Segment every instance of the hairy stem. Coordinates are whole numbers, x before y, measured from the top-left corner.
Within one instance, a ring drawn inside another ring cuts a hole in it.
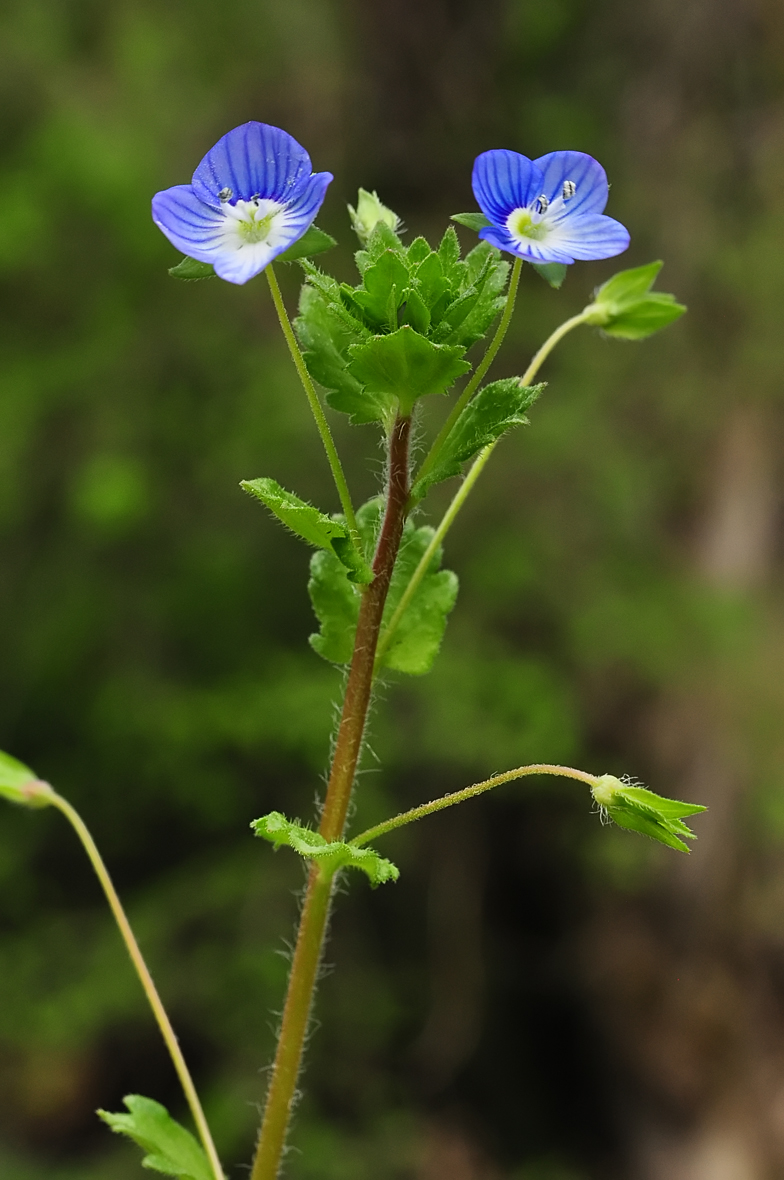
[[[409,488],[409,442],[411,419],[398,417],[389,441],[389,471],[386,509],[373,562],[374,581],[363,589],[353,656],[349,672],[328,786],[319,831],[328,841],[341,840],[361,749],[371,695],[376,649],[385,604],[404,525]],[[333,878],[314,867],[311,871],[303,905],[279,1038],[250,1180],[276,1180],[284,1150],[287,1129],[296,1095],[296,1086],[328,922]]]
[[[300,350],[282,298],[272,264],[269,264],[265,271],[278,318],[293,361],[309,402],[330,466],[341,504],[354,543],[361,554],[361,545],[351,498],[343,468],[322,406]]]
[[[412,575],[395,611],[379,641],[377,653],[377,665],[389,646],[396,630],[421,582],[428,570],[448,531],[498,443],[499,439],[485,446],[475,459],[437,528],[429,544]],[[584,312],[569,319],[559,326],[538,350],[520,381],[523,386],[530,385],[543,362],[560,340],[571,330],[586,321]]]
[[[70,822],[82,844],[102,887],[135,969],[159,1027],[181,1084],[200,1138],[208,1158],[215,1180],[224,1180],[224,1173],[199,1098],[176,1036],[109,874],[92,836],[78,813],[68,801],[53,791],[45,796]]]
[[[415,480],[415,485],[430,471],[445,441],[462,411],[473,395],[493,362],[506,334],[514,309],[522,266],[522,260],[516,257],[511,276],[504,311],[495,334],[475,372],[460,395],[425,458]]]
[[[381,823],[365,831],[350,841],[353,845],[362,846],[391,831],[399,828],[451,806],[472,798],[510,781],[532,775],[550,775],[571,778],[593,786],[599,781],[598,777],[577,769],[554,764],[532,764],[496,775],[486,780],[419,806]]]

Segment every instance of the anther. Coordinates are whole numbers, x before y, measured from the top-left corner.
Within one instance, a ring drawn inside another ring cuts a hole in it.
[[[535,209],[537,213],[542,214],[546,212],[550,202],[548,198],[545,194],[541,194],[535,201]]]
[[[568,180],[563,183],[562,195],[564,200],[567,200],[574,196],[576,191],[576,183],[570,180]]]
[[[233,194],[233,190],[229,187],[224,187],[219,193],[219,199],[224,202],[230,200]]]

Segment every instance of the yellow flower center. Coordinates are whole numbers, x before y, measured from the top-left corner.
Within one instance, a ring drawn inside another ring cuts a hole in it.
[[[507,221],[507,226],[510,232],[514,235],[540,241],[547,236],[548,228],[542,221],[534,221],[532,212],[526,207],[512,211]]]

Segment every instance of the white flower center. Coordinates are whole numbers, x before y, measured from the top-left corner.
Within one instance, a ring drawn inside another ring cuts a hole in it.
[[[516,208],[509,214],[506,224],[509,231],[513,237],[518,239],[525,238],[532,240],[541,241],[547,236],[549,229],[545,219],[546,209],[541,213],[537,207]]]
[[[285,235],[285,206],[271,199],[258,197],[248,201],[238,200],[234,206],[224,202],[222,208],[226,219],[224,225],[224,245],[229,248],[238,250],[263,244],[268,248],[274,248],[280,244]]]

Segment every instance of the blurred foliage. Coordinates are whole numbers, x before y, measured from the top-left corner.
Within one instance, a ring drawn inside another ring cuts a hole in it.
[[[736,825],[744,855],[766,868],[749,887],[743,928],[780,945],[784,895],[775,865],[784,839],[781,544],[775,496],[762,564],[753,550],[756,459],[729,512],[730,550],[712,539],[734,476],[722,476],[723,437],[761,439],[773,489],[780,476],[784,194],[781,22],[766,8],[756,24],[702,24],[699,4],[687,29],[660,1],[424,0],[237,0],[236,4],[9,0],[2,17],[0,327],[0,744],[54,783],[84,813],[116,878],[199,1082],[230,1175],[249,1158],[282,989],[302,870],[250,837],[249,820],[271,809],[309,818],[325,766],[340,676],[308,650],[307,553],[242,494],[238,481],[268,475],[329,512],[339,507],[263,285],[179,284],[165,272],[178,259],[148,217],[152,192],[187,179],[203,153],[226,129],[252,117],[286,127],[336,176],[319,223],[342,241],[333,266],[350,276],[348,202],[362,183],[403,215],[410,234],[440,235],[452,211],[471,207],[469,172],[476,151],[506,145],[533,155],[564,146],[599,156],[614,181],[609,211],[632,229],[628,266],[665,258],[661,285],[691,306],[688,319],[642,346],[575,335],[549,365],[530,428],[503,444],[448,540],[446,560],[461,576],[461,596],[432,676],[380,691],[355,817],[358,826],[494,771],[533,760],[573,761],[598,772],[631,773],[675,795],[691,756],[661,720],[676,701],[711,719],[750,790]],[[600,1171],[624,1153],[618,1096],[624,1077],[586,997],[574,941],[598,898],[639,893],[661,874],[662,857],[629,835],[602,831],[574,786],[516,787],[386,841],[402,881],[373,894],[357,879],[338,910],[304,1097],[289,1165],[293,1180],[440,1178],[451,1158],[438,1128],[459,1125],[512,1176],[545,1178]],[[0,817],[0,1172],[11,1180],[123,1180],[140,1175],[137,1155],[109,1137],[92,1112],[141,1091],[183,1116],[177,1085],[83,857],[59,816],[7,809]],[[520,371],[542,338],[618,268],[615,261],[575,267],[558,293],[527,270],[513,329],[494,376]],[[381,468],[373,427],[352,430],[333,418],[359,502],[378,489],[363,462]],[[289,308],[296,306],[299,272],[281,273]],[[438,426],[445,409],[424,407],[422,432]]]

